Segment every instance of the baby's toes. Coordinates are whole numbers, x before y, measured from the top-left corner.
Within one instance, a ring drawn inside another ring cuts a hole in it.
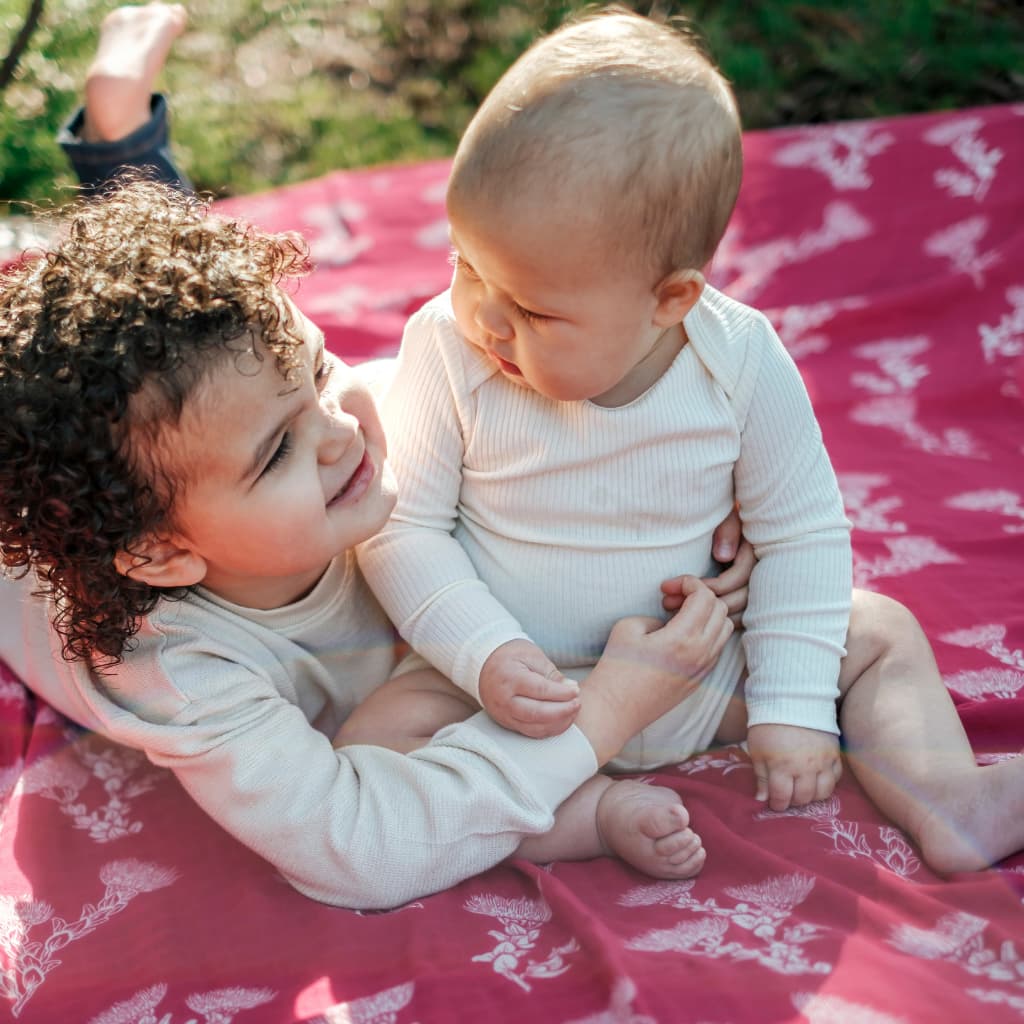
[[[688,854],[682,853],[669,861],[673,872],[677,878],[688,878],[697,875],[702,869],[706,860],[706,850],[700,846]]]
[[[700,838],[696,833],[687,828],[663,837],[655,842],[654,847],[656,854],[660,857],[673,862],[690,856],[702,846]]]
[[[685,806],[680,802],[675,803],[667,803],[648,807],[638,824],[640,832],[647,837],[656,841],[661,839],[686,830],[689,824],[689,816]]]

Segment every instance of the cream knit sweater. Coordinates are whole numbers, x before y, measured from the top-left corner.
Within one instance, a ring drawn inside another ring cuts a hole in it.
[[[272,863],[299,891],[324,902],[359,908],[388,908],[447,887],[496,863],[515,850],[524,834],[547,831],[559,803],[597,770],[595,756],[586,738],[575,728],[554,739],[536,742],[502,730],[482,714],[445,731],[409,757],[366,745],[333,750],[330,738],[355,705],[386,678],[394,663],[393,631],[348,554],[335,560],[312,593],[288,607],[261,612],[237,607],[199,589],[180,602],[162,602],[142,626],[137,645],[113,676],[98,677],[82,664],[64,662],[51,622],[51,603],[32,596],[35,580],[0,580],[0,654],[33,690],[68,717],[118,742],[142,750],[154,764],[169,767],[198,804],[225,829]]]

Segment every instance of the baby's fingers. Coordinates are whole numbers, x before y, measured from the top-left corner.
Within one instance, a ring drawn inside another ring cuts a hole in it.
[[[791,806],[804,806],[816,799],[816,795],[819,775],[817,771],[806,771],[798,774],[793,778]]]
[[[725,605],[728,617],[735,627],[742,626],[742,617],[749,601],[749,590],[746,586],[724,594],[720,598]]]
[[[734,553],[742,540],[742,526],[739,515],[738,508],[734,505],[726,519],[716,527],[712,537],[712,554],[719,562],[728,562],[734,557]]]
[[[755,766],[755,799],[760,802],[767,802],[768,798],[768,780],[766,775],[761,775]]]
[[[724,596],[727,592],[746,586],[756,562],[753,548],[749,542],[744,541],[740,546],[733,561],[717,576],[706,580],[707,585],[719,596]]]
[[[775,811],[783,811],[789,808],[793,802],[795,779],[790,773],[782,771],[777,770],[769,770],[767,781],[767,798],[769,807]]]
[[[522,734],[532,738],[543,738],[561,734],[571,725],[580,709],[580,703],[578,699],[568,702],[555,702],[538,700],[517,696],[511,702],[509,712],[513,727]]]
[[[813,799],[817,801],[823,801],[828,799],[834,791],[842,772],[842,763],[838,758],[833,764],[817,773],[815,795]]]
[[[749,597],[748,583],[756,560],[751,545],[744,540],[733,563],[717,577],[705,581],[714,594],[725,602],[730,616],[736,625],[740,625],[741,616],[747,605]]]
[[[756,755],[751,748],[752,767],[753,767],[755,778],[755,799],[760,802],[767,802],[769,795],[769,789],[768,785],[769,773],[768,765],[764,759]]]
[[[516,696],[526,698],[538,702],[551,702],[558,703],[577,700],[579,696],[579,684],[574,680],[564,676],[542,676],[535,672],[531,672],[516,679]]]
[[[818,770],[811,770],[797,775],[794,782],[792,806],[804,806],[812,802],[826,800],[832,795],[842,771],[841,762],[837,757],[835,761]]]

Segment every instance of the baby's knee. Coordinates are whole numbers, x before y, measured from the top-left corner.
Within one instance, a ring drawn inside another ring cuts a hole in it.
[[[902,650],[913,651],[926,638],[914,614],[901,603],[884,595],[861,590],[854,590],[846,644],[848,661],[863,667],[883,657]]]
[[[335,735],[333,742],[334,747],[361,745],[383,746],[393,749],[407,737],[398,735],[400,731],[395,726],[395,719],[385,712],[379,713],[375,706],[360,706],[345,721]]]

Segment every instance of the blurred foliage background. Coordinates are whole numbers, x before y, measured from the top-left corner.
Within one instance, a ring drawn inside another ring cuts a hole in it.
[[[171,98],[175,152],[197,186],[223,195],[251,192],[342,168],[450,154],[467,119],[495,80],[537,33],[553,28],[584,3],[499,0],[190,0],[190,27],[174,48],[161,85]],[[688,2],[627,3],[643,13],[687,15],[700,27],[716,60],[734,84],[746,127],[758,128],[1024,100],[1024,5],[1018,0],[695,0]],[[53,138],[60,123],[75,108],[100,21],[117,0],[49,0],[13,80],[0,97],[0,201],[60,199],[72,180]],[[0,0],[0,58],[9,50],[31,0]]]

